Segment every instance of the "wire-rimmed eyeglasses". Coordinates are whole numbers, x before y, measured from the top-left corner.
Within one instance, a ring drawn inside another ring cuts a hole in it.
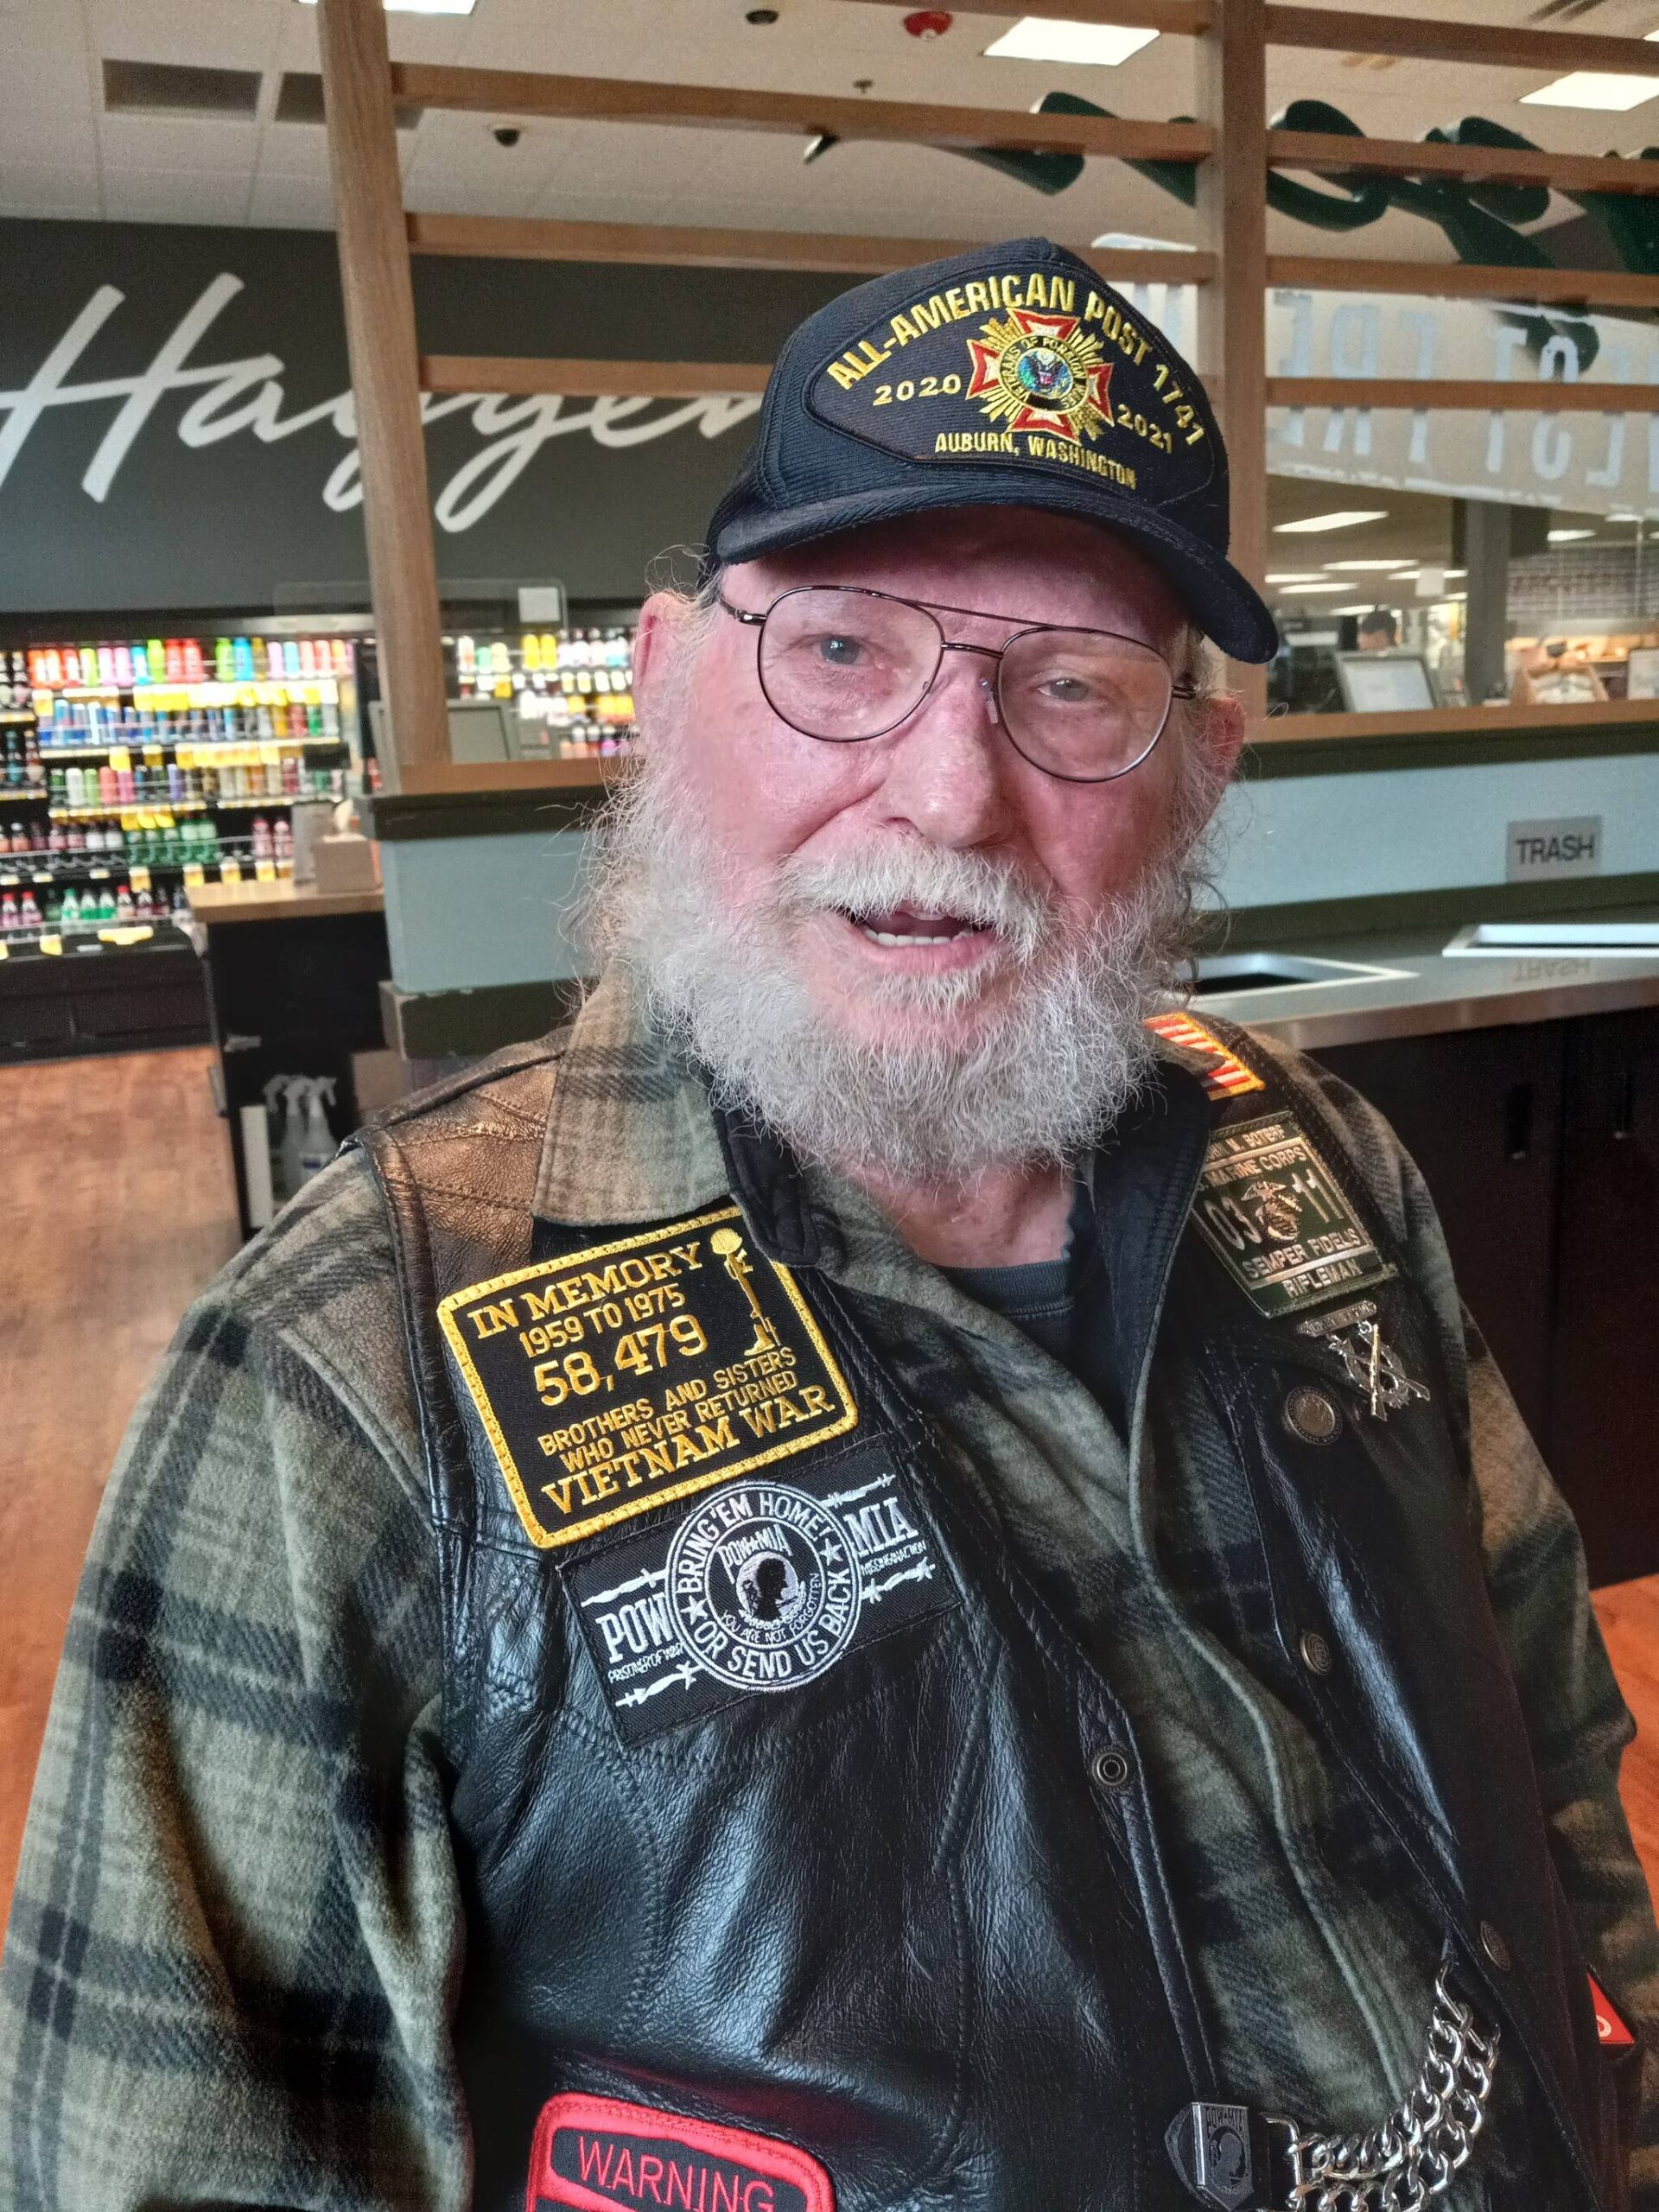
[[[970,609],[919,603],[862,588],[810,586],[787,590],[760,612],[735,607],[721,594],[718,604],[739,622],[757,628],[758,674],[763,695],[779,717],[801,734],[834,743],[866,741],[895,730],[915,712],[934,686],[948,652],[978,653],[994,663],[994,674],[982,679],[1003,731],[1022,758],[1049,776],[1073,783],[1099,783],[1127,774],[1147,757],[1165,728],[1173,699],[1196,696],[1196,686],[1175,677],[1164,657],[1145,642],[1103,631],[1042,625],[1024,626],[996,649],[947,639],[938,615],[947,613],[997,620]]]

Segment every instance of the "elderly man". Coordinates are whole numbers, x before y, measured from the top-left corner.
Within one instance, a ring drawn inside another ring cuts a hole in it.
[[[136,1426],[94,1541],[40,1774],[5,1967],[9,2204],[681,2208],[686,2212],[1127,2212],[1129,2207],[1611,2212],[1630,2201],[1643,2022],[1659,2010],[1655,1927],[1616,1791],[1628,1722],[1591,1618],[1576,1535],[1456,1294],[1421,1182],[1376,1116],[1310,1065],[1179,1010],[1195,843],[1237,755],[1240,711],[1209,683],[1201,639],[1265,658],[1273,626],[1226,557],[1226,461],[1198,382],[1158,333],[1071,255],[1033,238],[880,279],[822,310],[785,346],[696,601],[654,598],[641,626],[642,767],[607,831],[594,900],[602,978],[574,1025],[385,1116],[233,1266],[194,1310]]]

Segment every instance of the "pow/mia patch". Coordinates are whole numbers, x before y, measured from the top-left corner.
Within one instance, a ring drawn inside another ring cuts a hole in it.
[[[826,2169],[797,2145],[741,2128],[720,2125],[599,2095],[566,2094],[554,2097],[542,2109],[534,2135],[525,2212],[544,2206],[586,2208],[588,2212],[679,2207],[685,2212],[834,2212],[834,2188]]]
[[[1396,1272],[1380,1255],[1338,1184],[1291,1113],[1278,1113],[1224,1128],[1213,1136],[1207,1151],[1192,1218],[1205,1240],[1263,1315],[1279,1319],[1386,1281]]]
[[[957,1602],[949,1573],[905,1494],[888,1454],[874,1445],[814,1459],[799,1468],[734,1480],[690,1505],[681,1517],[579,1562],[569,1579],[577,1612],[623,1740],[632,1743],[718,1710],[748,1693],[791,1691],[823,1675],[849,1652]]]
[[[853,1428],[860,1417],[846,1382],[789,1270],[751,1254],[740,1209],[733,1205],[471,1286],[444,1299],[438,1312],[445,1338],[525,1531],[539,1548],[566,1545],[657,1506],[780,1460]]]
[[[1154,327],[1110,289],[1057,270],[1027,268],[992,273],[915,298],[876,321],[810,379],[807,405],[823,423],[912,461],[1026,463],[1062,474],[1080,471],[1153,505],[1171,504],[1205,488],[1214,472],[1217,442],[1204,393]]]
[[[1265,1089],[1265,1082],[1206,1028],[1184,1011],[1174,1010],[1147,1018],[1143,1027],[1171,1045],[1199,1058],[1195,1071],[1208,1095],[1229,1096]]]

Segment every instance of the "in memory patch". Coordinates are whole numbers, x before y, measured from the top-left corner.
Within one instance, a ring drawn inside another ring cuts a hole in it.
[[[1207,1150],[1192,1217],[1205,1239],[1263,1315],[1277,1319],[1384,1282],[1395,1273],[1377,1250],[1336,1181],[1292,1114],[1278,1113],[1224,1128],[1213,1137]]]
[[[834,2212],[834,2186],[823,2165],[797,2145],[744,2129],[685,2117],[607,2097],[572,2093],[555,2096],[542,2108],[534,2134],[524,2212],[549,2206],[584,2208],[584,2212],[643,2212],[643,2208],[679,2208],[679,2212]]]
[[[662,1504],[779,1461],[854,1428],[860,1416],[849,1389],[790,1270],[751,1253],[740,1208],[729,1202],[716,1210],[473,1285],[442,1300],[438,1316],[456,1367],[527,1534],[539,1548],[565,1545]]]
[[[814,1459],[776,1474],[735,1479],[692,1503],[680,1516],[577,1562],[567,1582],[622,1738],[632,1743],[714,1712],[751,1693],[791,1691],[822,1675],[848,1653],[957,1602],[948,1570],[906,1497],[888,1453],[874,1444]]]

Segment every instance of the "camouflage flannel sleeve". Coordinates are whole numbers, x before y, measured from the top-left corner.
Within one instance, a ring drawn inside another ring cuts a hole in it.
[[[435,1573],[397,1321],[388,1238],[365,1169],[349,1160],[327,1171],[192,1309],[133,1424],[104,1502],[70,1624],[31,1806],[0,1983],[0,2208],[22,2212],[124,2212],[202,2203],[458,2212],[468,2197],[467,2135],[448,2032],[462,1933],[435,1738],[442,1663]]]
[[[1580,1534],[1474,1322],[1461,1306],[1434,1206],[1422,1178],[1382,1118],[1332,1077],[1316,1077],[1370,1188],[1381,1203],[1439,1321],[1449,1372],[1466,1372],[1471,1456],[1487,1583],[1519,1687],[1555,1860],[1584,1953],[1599,1981],[1643,2044],[1640,2105],[1631,2167],[1631,2212],[1659,2212],[1659,1929],[1619,1795],[1619,1765],[1636,1730],[1614,1676],[1592,1608]]]

